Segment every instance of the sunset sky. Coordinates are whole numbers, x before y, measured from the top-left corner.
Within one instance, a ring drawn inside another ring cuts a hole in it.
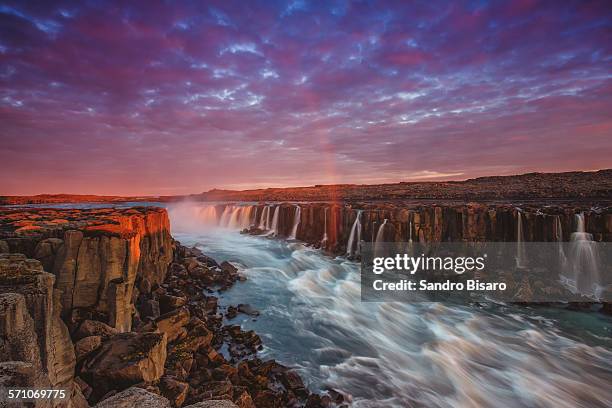
[[[341,183],[375,183],[408,180],[438,180],[539,171],[591,170],[612,167],[612,1],[415,2],[279,1],[222,1],[216,2],[133,2],[129,8],[121,2],[0,2],[0,194],[79,193],[136,195],[197,193],[213,188],[245,188]]]

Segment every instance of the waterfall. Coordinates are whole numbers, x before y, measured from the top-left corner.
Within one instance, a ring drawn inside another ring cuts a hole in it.
[[[299,225],[301,221],[301,207],[298,205],[296,205],[295,208],[294,218],[292,230],[291,234],[289,238],[292,239],[296,239],[297,231]]]
[[[266,230],[270,230],[271,226],[271,212],[272,206],[268,206],[268,210],[266,214],[266,221],[265,228]]]
[[[598,298],[601,291],[599,267],[599,257],[597,251],[597,244],[593,240],[592,234],[586,233],[585,226],[584,213],[575,214],[576,226],[576,232],[571,234],[569,252],[565,266],[564,274],[568,285],[573,292],[577,292],[586,296]]]
[[[207,205],[199,209],[197,218],[203,222],[208,225],[217,225],[217,214],[216,207],[211,205]]]
[[[379,227],[376,237],[375,243],[377,243],[382,242],[382,241],[384,238],[384,228],[388,221],[389,220],[385,218],[383,222]]]
[[[525,252],[526,252],[524,241],[524,234],[523,230],[524,230],[522,214],[522,210],[517,208],[517,239],[516,266],[519,268],[523,268],[526,263],[526,256]]]
[[[409,224],[409,238],[408,242],[411,243],[413,242],[412,235],[412,221],[410,221]]]
[[[356,218],[351,229],[347,245],[347,256],[359,255],[360,251],[361,231],[362,228],[360,219],[362,214],[362,210],[358,210]],[[356,237],[356,242],[354,241]],[[356,248],[352,247],[356,246]]]
[[[219,226],[225,227],[228,226],[232,211],[233,206],[227,205],[226,205],[222,214],[219,222]]]
[[[278,222],[280,209],[280,205],[277,205],[275,208],[272,220],[271,229],[271,235],[276,236],[278,235]]]
[[[385,239],[384,234],[384,230],[386,225],[388,221],[389,220],[385,218],[383,222],[379,227],[377,232],[376,237],[374,244],[374,255],[377,256],[381,256],[381,250],[380,246],[381,244],[384,240]]]
[[[231,214],[229,218],[229,220],[226,226],[230,228],[237,228],[239,227],[239,223],[240,213],[241,213],[243,208],[241,207],[232,207]]]
[[[321,244],[323,244],[327,243],[328,238],[327,231],[327,215],[328,207],[324,208],[324,229],[323,236],[321,242]]]
[[[239,219],[240,227],[242,229],[246,229],[250,227],[251,225],[251,215],[253,207],[254,206],[245,206],[247,207],[242,207],[242,208]]]
[[[258,228],[262,230],[266,230],[267,228],[267,221],[270,207],[266,205],[263,209],[260,218],[260,222]]]
[[[554,227],[553,231],[554,239],[558,244],[559,259],[562,264],[566,262],[566,258],[563,247],[563,235],[561,221],[560,216],[556,215],[554,219]]]

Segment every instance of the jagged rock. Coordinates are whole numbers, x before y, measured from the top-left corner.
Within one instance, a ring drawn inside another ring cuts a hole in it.
[[[187,301],[186,297],[181,297],[164,294],[160,296],[159,301],[160,309],[162,313],[167,313],[173,310],[185,305]]]
[[[43,271],[42,266],[38,261],[28,259],[20,254],[2,254],[0,258],[0,292],[7,293],[20,293],[24,296],[28,311],[34,323],[34,327],[42,361],[42,367],[49,377],[52,384],[65,384],[70,382],[73,376],[76,360],[73,347],[66,326],[60,318],[59,314],[60,310],[57,303],[59,299],[58,294],[53,288],[55,277]]]
[[[157,300],[150,299],[144,302],[141,307],[141,318],[152,318],[154,319],[160,316],[160,306]]]
[[[201,388],[196,399],[231,399],[233,392],[233,387],[231,382],[227,380],[221,381],[210,381],[205,383]]]
[[[160,390],[163,396],[164,396],[170,400],[173,406],[178,407],[182,406],[188,394],[189,388],[189,384],[179,381],[175,378],[168,376],[163,376],[160,381]]]
[[[185,408],[238,408],[238,406],[234,404],[231,400],[207,400],[209,401],[204,401],[184,407]]]
[[[120,389],[142,382],[155,382],[163,375],[166,358],[166,338],[164,334],[156,333],[137,333],[129,332],[116,335],[104,342],[100,348],[85,360],[82,367],[81,376],[90,384],[95,384],[94,391],[98,398],[109,390]]]
[[[236,310],[240,313],[246,314],[250,316],[259,316],[260,312],[254,309],[251,305],[247,304],[239,304]]]
[[[200,262],[198,261],[196,257],[188,257],[184,258],[183,263],[187,269],[187,270],[191,272],[194,269],[201,266]]]
[[[22,361],[37,365],[39,369],[41,368],[40,353],[33,321],[28,311],[25,298],[22,294],[12,293],[0,294],[0,336],[3,340],[0,344],[0,361]]]
[[[167,337],[167,341],[171,342],[177,339],[185,330],[181,330],[190,320],[190,311],[186,308],[181,308],[163,315],[156,319],[155,322],[157,329],[161,333],[165,333]]]
[[[82,378],[78,377],[76,377],[74,381],[75,383],[79,388],[81,392],[85,399],[88,399],[93,391],[90,385],[85,382]]]
[[[221,267],[222,271],[228,274],[236,274],[238,270],[235,266],[230,263],[226,261],[225,261],[220,264],[220,269]]]
[[[95,336],[90,336],[82,338],[75,343],[75,350],[77,361],[80,361],[90,353],[100,347],[102,343],[102,336],[94,335]]]
[[[171,404],[169,400],[161,396],[137,387],[131,387],[108,398],[103,400],[96,405],[95,408],[137,408],[141,407],[152,408],[171,408]]]
[[[185,352],[192,353],[203,347],[210,345],[213,339],[213,333],[207,328],[205,324],[201,323],[196,325],[190,329],[186,338],[179,341],[172,345],[170,349],[172,353]]]
[[[95,336],[99,336],[104,339],[109,338],[119,333],[116,329],[102,322],[94,320],[85,320],[80,326],[74,336],[75,339],[78,340],[88,337]]]
[[[52,271],[53,269],[56,254],[57,254],[59,247],[63,244],[63,240],[56,238],[48,238],[39,242],[35,247],[33,257],[41,262],[45,271]]]
[[[62,388],[68,391],[70,397],[68,401],[75,406],[82,406],[85,401],[73,381],[76,359],[73,346],[66,326],[60,318],[59,293],[53,289],[55,277],[43,271],[40,262],[27,258],[21,254],[1,254],[0,259],[0,338],[6,339],[0,343],[0,360],[10,360],[16,363],[2,366],[4,381],[13,382],[13,386],[42,388],[47,387]]]

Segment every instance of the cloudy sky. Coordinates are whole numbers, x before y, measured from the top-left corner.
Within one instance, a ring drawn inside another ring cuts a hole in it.
[[[455,179],[536,171],[589,170],[612,167],[612,2],[579,1],[446,2],[238,1],[214,2],[132,2],[130,7],[121,2],[0,2],[0,194],[71,193],[125,194],[175,194],[200,192],[213,188],[234,188]]]

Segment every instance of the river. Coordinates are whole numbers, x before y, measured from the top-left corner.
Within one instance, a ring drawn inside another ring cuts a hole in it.
[[[545,407],[612,406],[612,319],[601,314],[566,311],[562,309],[517,307],[505,305],[466,306],[437,303],[364,303],[360,301],[359,264],[340,257],[335,258],[295,241],[239,234],[238,229],[216,227],[191,218],[184,208],[169,206],[172,232],[182,244],[197,247],[219,262],[227,260],[235,264],[248,278],[220,296],[222,306],[248,303],[262,313],[256,318],[241,315],[230,321],[248,330],[253,329],[261,336],[264,344],[262,357],[275,359],[298,370],[312,390],[335,389],[351,396],[353,407]]]

